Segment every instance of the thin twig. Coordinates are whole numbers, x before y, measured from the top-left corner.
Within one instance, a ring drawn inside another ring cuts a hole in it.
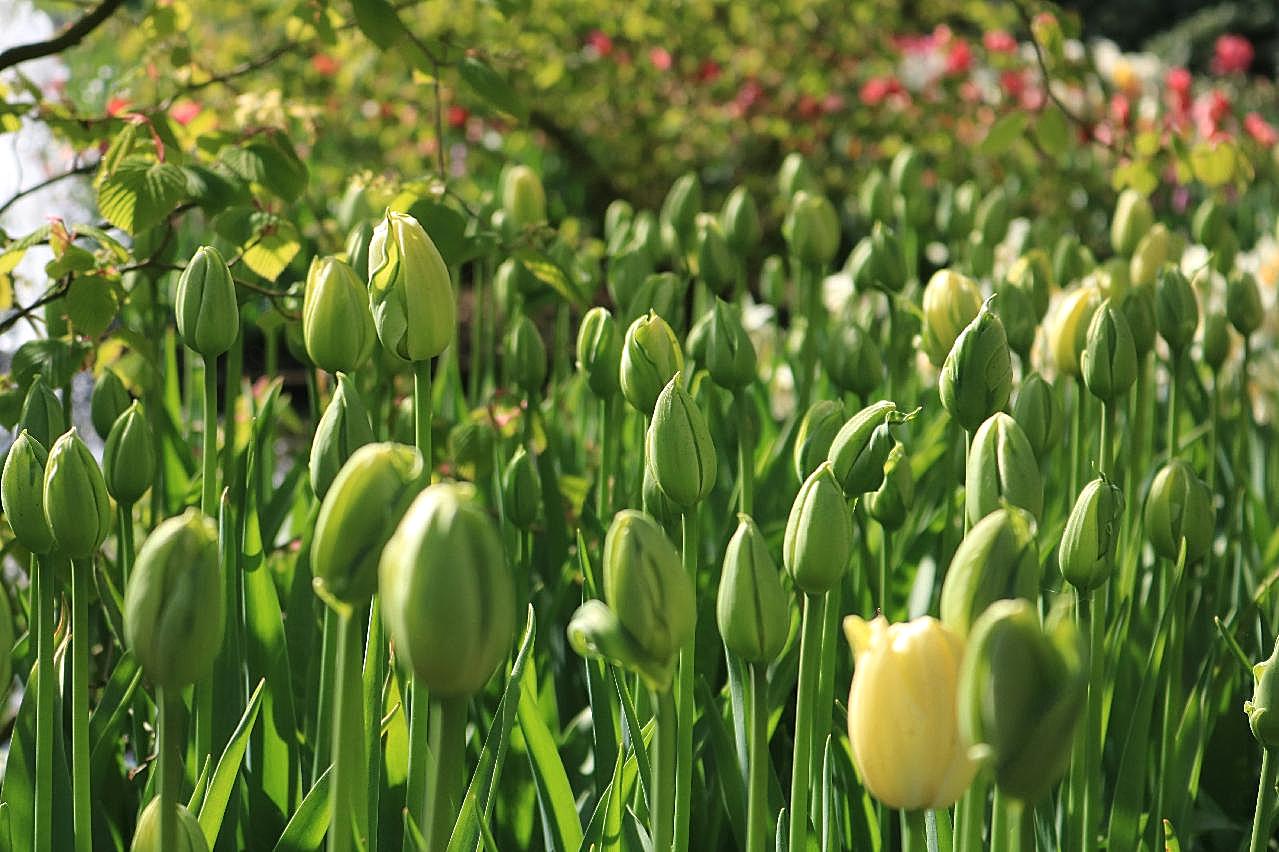
[[[71,283],[71,276],[67,275],[33,302],[27,306],[16,305],[11,313],[0,322],[0,335],[4,334],[21,320],[30,316],[36,310],[66,295]]]
[[[69,26],[60,34],[50,39],[15,46],[0,53],[0,71],[30,60],[50,56],[77,45],[104,22],[123,4],[123,0],[103,0],[97,6]]]
[[[12,205],[22,198],[46,188],[70,177],[91,173],[97,168],[98,162],[88,163],[74,163],[70,169],[64,172],[57,174],[29,187],[18,191],[2,204],[0,204],[0,215],[4,214]]]

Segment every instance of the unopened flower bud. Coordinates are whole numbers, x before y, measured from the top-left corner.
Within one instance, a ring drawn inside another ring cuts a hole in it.
[[[1211,249],[1214,248],[1224,230],[1228,226],[1225,209],[1213,198],[1205,198],[1196,209],[1191,219],[1191,234],[1195,241]]]
[[[994,312],[998,315],[1005,329],[1009,349],[1017,353],[1023,364],[1027,364],[1038,329],[1038,322],[1033,294],[1022,286],[1006,280],[999,287],[993,303]]]
[[[1225,315],[1217,311],[1210,311],[1205,315],[1203,326],[1202,349],[1204,362],[1214,373],[1218,373],[1228,357],[1231,347],[1230,327]]]
[[[1054,365],[1059,373],[1066,375],[1079,375],[1080,357],[1086,343],[1088,328],[1093,316],[1101,302],[1101,295],[1097,287],[1091,284],[1084,284],[1063,294],[1061,299],[1049,313],[1045,320],[1044,327],[1049,350]]]
[[[983,242],[992,248],[1002,240],[1007,232],[1010,219],[1010,212],[1008,198],[1002,186],[996,186],[982,199],[975,212],[974,228],[981,234]]]
[[[761,266],[759,284],[761,297],[766,304],[776,306],[782,304],[786,299],[787,279],[785,267],[782,258],[776,255],[771,255],[766,258]]]
[[[851,511],[829,463],[823,463],[804,482],[791,508],[785,532],[783,553],[785,569],[799,590],[808,594],[825,594],[838,583],[846,569],[853,550],[853,525]]]
[[[146,806],[139,817],[129,852],[208,852],[209,848],[202,829],[197,818],[181,802],[172,802],[170,806],[176,809],[175,847],[170,850],[163,850],[160,845],[159,827],[161,800],[157,794]]]
[[[1279,640],[1277,640],[1274,650],[1269,658],[1253,667],[1254,683],[1254,691],[1251,700],[1245,701],[1244,710],[1255,738],[1265,750],[1279,749]]]
[[[1043,799],[1062,776],[1069,762],[1075,729],[1084,712],[1087,684],[1084,643],[1074,622],[1055,613],[1041,629],[1037,607],[1025,600],[1000,600],[992,604],[974,625],[966,646],[959,682],[959,720],[963,738],[991,768],[1001,792],[1030,806]]]
[[[94,457],[73,427],[53,444],[45,467],[44,500],[45,514],[57,548],[73,559],[88,559],[96,551],[108,534],[111,523],[111,507],[102,474]]]
[[[507,377],[526,394],[533,395],[539,392],[546,378],[548,357],[546,348],[536,324],[526,315],[520,314],[513,319],[505,341],[503,360]]]
[[[702,211],[702,188],[696,173],[689,172],[681,176],[672,184],[662,205],[659,217],[661,229],[661,241],[669,257],[678,258],[693,250],[695,241],[695,222],[697,214]]]
[[[979,201],[977,185],[970,180],[955,186],[944,184],[939,195],[936,214],[936,225],[939,232],[950,241],[957,241],[965,237],[972,229],[975,210]]]
[[[923,327],[923,346],[931,362],[938,367],[942,365],[960,332],[976,317],[982,306],[982,297],[976,281],[952,269],[941,269],[933,274],[924,290],[922,306],[924,318]]]
[[[788,636],[790,621],[789,605],[776,564],[769,553],[766,540],[749,516],[743,514],[739,516],[739,524],[726,549],[717,599],[717,623],[725,645],[730,651],[748,662],[760,664],[770,664],[781,652]]]
[[[1061,236],[1055,246],[1052,261],[1054,282],[1060,287],[1064,288],[1082,278],[1091,266],[1087,253],[1074,233],[1066,233]]]
[[[1085,346],[1080,356],[1080,371],[1086,386],[1093,395],[1104,402],[1111,403],[1126,393],[1136,379],[1137,365],[1135,345],[1125,314],[1108,299],[1099,306],[1091,320],[1087,332]]]
[[[924,166],[923,158],[913,146],[906,145],[896,154],[890,164],[889,178],[894,189],[898,195],[908,195],[918,189],[922,181]]]
[[[746,387],[756,378],[756,355],[753,344],[741,323],[740,316],[736,308],[717,298],[713,310],[707,333],[705,360],[706,366],[713,381],[725,389],[736,390]]]
[[[683,374],[677,372],[658,396],[646,440],[646,454],[658,484],[664,494],[683,510],[688,510],[707,496],[714,487],[717,475],[717,459],[705,417],[681,383]]]
[[[739,185],[732,190],[726,199],[720,215],[724,235],[733,251],[740,257],[747,257],[756,251],[762,234],[757,206],[752,195],[744,185]]]
[[[547,220],[547,205],[545,191],[541,180],[535,171],[526,165],[519,164],[509,167],[502,176],[501,185],[501,203],[510,225],[518,232],[530,227],[545,224]]]
[[[1017,286],[1023,291],[1031,295],[1035,313],[1036,322],[1042,321],[1050,305],[1052,274],[1052,265],[1047,253],[1042,249],[1031,249],[1015,261],[1009,270],[1007,277],[1008,282]]]
[[[542,501],[541,482],[535,459],[522,445],[515,452],[508,463],[502,477],[503,495],[503,508],[507,519],[518,528],[524,530],[530,529],[538,518]]]
[[[1226,312],[1231,323],[1240,334],[1246,338],[1260,327],[1264,318],[1264,313],[1256,280],[1251,273],[1243,272],[1231,276],[1228,280],[1226,292]]]
[[[125,588],[123,612],[125,644],[134,654],[147,678],[154,684],[167,689],[184,687],[208,675],[222,646],[225,619],[224,591],[219,561],[218,536],[215,523],[196,509],[188,509],[184,514],[161,522],[144,542]]]
[[[364,286],[366,308],[367,310],[367,283],[369,275],[369,247],[372,239],[374,228],[370,221],[361,221],[352,228],[348,235],[345,245],[345,259],[348,266],[355,271],[357,276]]]
[[[313,491],[318,499],[323,500],[338,473],[357,449],[373,442],[374,437],[367,410],[353,381],[344,373],[337,373],[337,386],[316,428],[309,455],[309,473]]]
[[[389,211],[374,231],[369,250],[369,297],[375,328],[383,346],[401,360],[416,362],[428,360],[440,354],[451,342],[456,328],[456,303],[449,271],[435,244],[415,218],[403,213]]]
[[[875,168],[867,176],[858,190],[858,207],[863,218],[870,222],[886,222],[892,218],[892,187],[881,170]]]
[[[811,405],[800,422],[793,449],[793,461],[798,480],[802,483],[827,459],[831,444],[845,422],[844,410],[841,402],[833,400],[819,400]]]
[[[19,415],[18,430],[26,430],[43,446],[50,446],[67,428],[62,403],[44,379],[43,374],[36,374],[28,390]]]
[[[47,453],[38,441],[24,428],[10,447],[0,477],[0,501],[7,521],[17,541],[30,552],[40,554],[48,553],[53,548],[53,539],[45,513],[43,495]]]
[[[876,389],[883,380],[884,366],[879,348],[873,337],[851,320],[840,323],[833,331],[822,352],[822,362],[832,383],[843,392],[850,392],[864,398]]]
[[[890,452],[884,466],[884,478],[878,490],[866,495],[866,507],[871,517],[887,530],[896,530],[904,524],[914,502],[915,482],[903,445],[897,444]]]
[[[1147,354],[1153,349],[1156,332],[1155,301],[1155,288],[1153,284],[1131,287],[1119,300],[1119,306],[1127,321],[1133,339],[1135,355],[1139,364],[1144,362]]]
[[[985,239],[980,231],[975,230],[969,234],[967,242],[967,264],[966,271],[979,280],[989,277],[992,273],[994,266],[994,245]]]
[[[810,267],[824,268],[829,265],[839,248],[840,226],[838,215],[829,200],[823,195],[800,191],[794,195],[782,227],[782,232],[791,253],[799,262]]]
[[[1128,267],[1129,283],[1134,286],[1149,285],[1155,281],[1158,270],[1170,260],[1173,247],[1173,238],[1164,223],[1155,223],[1137,245]]]
[[[366,601],[378,588],[378,565],[383,549],[421,483],[423,468],[420,454],[415,448],[395,443],[371,443],[355,450],[334,479],[321,504],[316,524],[311,555],[314,590],[326,603],[354,605]]]
[[[729,293],[735,284],[737,267],[735,258],[718,220],[713,214],[702,213],[696,217],[693,262],[697,277],[704,282],[711,292],[721,296]]]
[[[1199,307],[1193,287],[1177,267],[1169,265],[1161,269],[1157,277],[1155,310],[1158,332],[1168,345],[1175,358],[1180,357],[1190,347],[1199,323]]]
[[[851,499],[878,489],[883,480],[883,466],[895,442],[888,428],[891,419],[898,416],[896,405],[892,401],[881,400],[867,406],[852,416],[843,426],[832,441],[828,456],[834,474],[844,493]]]
[[[975,621],[993,601],[1008,598],[1034,599],[1038,595],[1041,571],[1031,516],[1017,508],[1001,508],[985,516],[971,528],[955,552],[943,582],[940,607],[941,621],[961,635],[966,635]]]
[[[812,193],[821,192],[820,183],[802,154],[796,151],[791,151],[783,160],[778,173],[778,193],[781,198],[788,201],[801,191]]]
[[[658,396],[673,376],[683,369],[683,357],[679,342],[669,324],[659,315],[651,311],[647,315],[637,318],[627,330],[622,349],[619,372],[621,390],[627,401],[644,416],[651,416]]]
[[[365,283],[349,265],[334,257],[316,257],[309,268],[304,295],[302,314],[302,331],[307,353],[316,366],[330,373],[351,372],[363,365],[371,353],[377,338],[369,305],[368,289]]]
[[[1002,321],[985,303],[971,322],[960,332],[945,360],[939,379],[940,401],[953,419],[970,432],[982,424],[987,418],[1007,405],[1012,385],[1011,360],[1006,333]]]
[[[900,242],[892,230],[881,222],[876,222],[869,235],[860,240],[849,257],[845,270],[851,277],[855,287],[861,292],[876,289],[891,293],[899,292],[905,285],[907,276],[905,260]]]
[[[116,420],[130,405],[132,398],[115,371],[108,368],[103,370],[94,385],[91,397],[91,421],[95,432],[105,440]]]
[[[495,526],[475,498],[473,488],[462,484],[438,483],[419,492],[383,550],[377,575],[383,616],[397,652],[418,679],[435,697],[465,697],[480,691],[507,658],[515,638],[516,622],[515,582]]]
[[[635,216],[634,207],[625,199],[617,198],[612,201],[606,209],[604,219],[604,237],[606,242],[611,245],[619,234],[628,233]]]
[[[211,246],[202,246],[196,252],[183,271],[178,281],[174,304],[178,331],[184,344],[207,359],[214,358],[229,350],[239,333],[239,311],[234,284],[228,266],[218,251]]]
[[[1058,551],[1058,562],[1063,577],[1080,591],[1087,592],[1098,587],[1110,578],[1113,568],[1113,559],[1122,520],[1123,496],[1118,486],[1104,478],[1097,478],[1086,484],[1077,499],[1067,520]]]
[[[978,428],[973,438],[966,465],[965,499],[969,521],[974,524],[982,518],[1006,504],[1027,510],[1037,521],[1043,510],[1043,487],[1041,475],[1032,446],[1018,423],[1004,412],[996,412]]]
[[[1205,556],[1211,543],[1215,514],[1211,496],[1206,485],[1198,478],[1187,463],[1178,458],[1164,465],[1155,476],[1146,499],[1143,518],[1146,534],[1157,554],[1169,560],[1177,560],[1182,539],[1186,540],[1186,565],[1190,564]]]
[[[605,307],[597,306],[590,309],[583,317],[579,330],[576,349],[578,369],[584,373],[591,391],[601,399],[610,399],[619,391],[619,374],[622,346],[621,333],[613,316]]]
[[[1012,417],[1022,429],[1036,458],[1043,459],[1057,443],[1063,431],[1062,412],[1051,383],[1036,372],[1022,378],[1012,410]]]
[[[109,494],[119,503],[127,506],[136,503],[154,483],[155,465],[154,437],[141,403],[136,400],[115,422],[108,434],[103,453],[103,471],[104,483]]]
[[[964,657],[963,637],[929,616],[890,626],[882,615],[870,622],[853,615],[844,619],[844,631],[856,657],[848,704],[849,737],[854,763],[869,792],[886,805],[905,810],[945,808],[956,802],[970,784],[976,768],[959,736],[957,708],[960,660]]]
[[[1155,218],[1148,199],[1142,193],[1130,188],[1121,192],[1117,201],[1110,233],[1111,245],[1116,254],[1128,257],[1132,255],[1140,241],[1150,229]]]

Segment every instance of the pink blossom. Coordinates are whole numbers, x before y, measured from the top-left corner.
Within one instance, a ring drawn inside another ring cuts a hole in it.
[[[447,123],[452,128],[459,128],[464,126],[467,122],[470,116],[469,111],[464,107],[456,104],[450,106],[447,110]]]
[[[864,83],[859,92],[859,98],[864,105],[871,106],[879,105],[888,97],[902,90],[901,84],[895,77],[889,76],[873,77]]]
[[[707,83],[714,82],[722,74],[722,69],[718,62],[712,59],[706,59],[700,64],[697,74],[697,79],[701,82]]]
[[[1129,122],[1131,114],[1131,104],[1129,98],[1124,93],[1115,93],[1112,97],[1110,104],[1110,114],[1112,121],[1119,125],[1127,126]]]
[[[993,30],[985,33],[983,37],[983,44],[986,50],[993,53],[1013,53],[1017,47],[1016,39],[1009,33],[1003,30]]]
[[[1246,73],[1254,58],[1254,49],[1248,39],[1242,36],[1234,34],[1224,34],[1217,39],[1214,49],[1214,55],[1211,65],[1214,73],[1220,75],[1236,73]]]
[[[946,66],[946,73],[952,75],[963,74],[971,68],[972,56],[971,49],[967,41],[963,39],[955,39],[951,45],[947,55]]]
[[[203,108],[196,102],[189,100],[185,100],[177,103],[170,109],[170,116],[181,125],[186,126],[199,115]]]
[[[119,116],[127,110],[130,105],[130,101],[126,98],[114,96],[107,101],[106,112],[108,116],[113,117]]]
[[[1174,67],[1169,70],[1165,76],[1165,84],[1169,90],[1181,95],[1188,95],[1191,89],[1192,79],[1190,72],[1186,69],[1182,67]]]
[[[318,73],[323,76],[333,76],[338,72],[340,65],[336,59],[327,53],[320,52],[313,55],[311,59],[312,68]]]
[[[1023,74],[1019,71],[1008,70],[1001,73],[1000,78],[1000,84],[1006,96],[1011,99],[1016,99],[1020,97],[1025,88],[1025,80]]]
[[[1279,134],[1273,126],[1269,123],[1258,113],[1254,111],[1247,114],[1244,119],[1243,124],[1245,131],[1256,141],[1263,146],[1271,147],[1279,143]]]
[[[587,47],[591,48],[598,57],[603,58],[607,57],[613,52],[613,41],[610,36],[600,30],[597,29],[590,32],[586,39],[586,43]]]
[[[669,51],[661,47],[652,47],[649,52],[649,60],[653,67],[660,71],[669,71],[673,63],[672,57]]]

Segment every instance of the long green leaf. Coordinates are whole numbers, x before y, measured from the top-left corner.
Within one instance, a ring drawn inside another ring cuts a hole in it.
[[[294,812],[285,829],[274,848],[274,852],[315,852],[323,843],[330,821],[329,788],[332,768],[326,769],[306,795],[298,809]]]
[[[518,718],[526,743],[527,751],[548,842],[555,852],[571,852],[581,845],[583,834],[570,784],[554,738],[542,717],[533,678],[525,674],[520,691]]]
[[[218,835],[235,780],[240,770],[249,739],[259,714],[265,680],[259,682],[251,696],[241,720],[224,751],[213,774],[199,812],[199,822],[208,844],[212,847]]]

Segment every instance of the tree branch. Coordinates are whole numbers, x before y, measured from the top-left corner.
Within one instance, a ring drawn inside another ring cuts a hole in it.
[[[0,205],[0,215],[4,214],[8,209],[20,199],[50,186],[70,177],[92,173],[97,168],[98,162],[89,163],[76,163],[67,171],[54,175],[38,183],[17,192],[7,200]]]
[[[56,54],[77,45],[116,11],[123,4],[124,0],[103,0],[97,6],[62,31],[62,33],[48,40],[18,45],[0,52],[0,71],[27,61]]]

